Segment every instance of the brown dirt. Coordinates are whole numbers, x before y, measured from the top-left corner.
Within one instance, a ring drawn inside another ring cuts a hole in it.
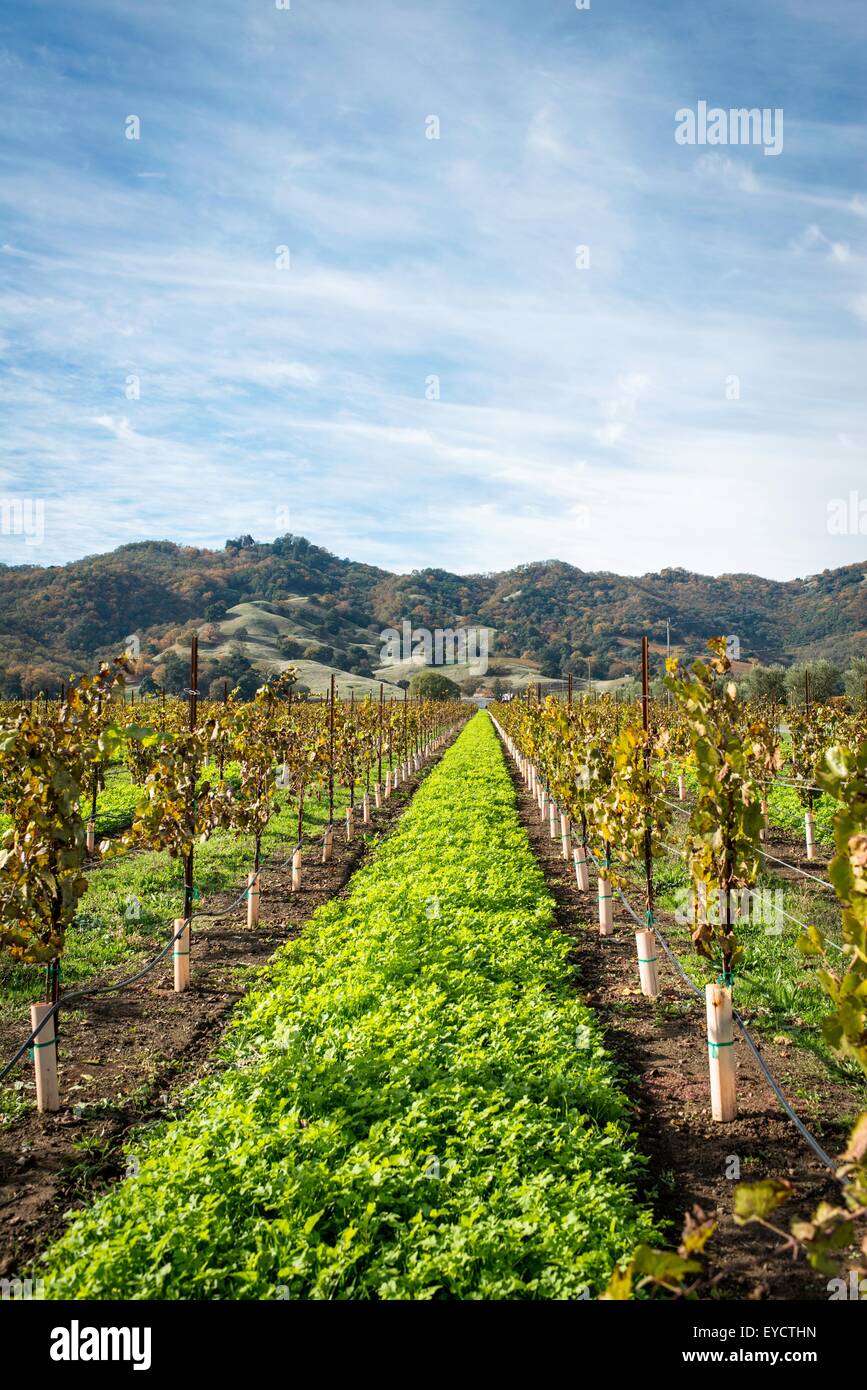
[[[23,1273],[34,1255],[60,1231],[66,1211],[124,1172],[123,1143],[134,1126],[169,1116],[190,1083],[221,1066],[216,1050],[236,1005],[277,949],[296,936],[317,907],[344,892],[350,876],[401,815],[416,788],[439,758],[438,752],[377,811],[371,807],[372,827],[362,839],[359,813],[354,841],[347,846],[342,825],[335,826],[332,862],[322,865],[318,845],[305,846],[301,889],[291,893],[291,869],[263,870],[259,925],[248,930],[245,902],[216,921],[194,920],[190,991],[180,996],[173,991],[171,954],[137,985],[87,1002],[86,1006],[62,1015],[58,1067],[62,1109],[46,1116],[29,1110],[0,1134],[0,1278]],[[21,1041],[21,1024],[0,1027],[0,1058],[9,1058]],[[201,909],[215,912],[230,905],[238,893],[211,896]],[[25,1058],[20,1075],[29,1082],[33,1074]],[[119,979],[134,973],[136,966],[126,966],[113,977]]]
[[[839,1201],[839,1189],[787,1119],[742,1038],[736,1042],[738,1118],[730,1124],[713,1123],[710,1114],[704,1005],[681,981],[660,950],[660,997],[646,1000],[639,990],[633,921],[615,898],[615,936],[598,936],[595,876],[588,894],[578,892],[573,867],[562,858],[559,836],[555,841],[507,754],[522,820],[557,905],[557,926],[573,940],[577,987],[603,1023],[608,1047],[620,1066],[623,1084],[633,1102],[639,1147],[649,1160],[649,1194],[659,1218],[672,1223],[668,1234],[674,1245],[685,1213],[697,1205],[720,1222],[708,1248],[708,1278],[718,1278],[717,1296],[741,1299],[827,1299],[827,1276],[816,1275],[803,1260],[778,1253],[782,1241],[759,1226],[737,1227],[731,1214],[735,1179],[725,1176],[733,1155],[739,1160],[741,1181],[780,1178],[794,1183],[795,1197],[777,1213],[777,1223],[786,1228],[791,1217],[811,1213],[819,1199]],[[757,1039],[764,1059],[801,1118],[832,1158],[845,1147],[848,1129],[843,1117],[850,1117],[864,1095],[837,1079],[815,1055],[793,1049],[784,1051],[765,1039]],[[796,1099],[799,1089],[810,1092],[811,1102]],[[772,851],[791,859],[790,851]]]

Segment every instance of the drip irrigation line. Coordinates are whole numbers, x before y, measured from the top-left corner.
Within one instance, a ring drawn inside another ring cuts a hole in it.
[[[118,991],[136,983],[145,976],[161,961],[191,923],[196,914],[192,914],[190,918],[185,919],[166,945],[143,967],[133,975],[114,984],[88,987],[66,993],[54,1003],[34,1030],[29,1035],[16,1053],[0,1072],[0,1083],[4,1080],[24,1054],[31,1046],[42,1029],[57,1013],[61,1007],[66,1007],[76,1000]],[[177,919],[169,919],[172,923]]]
[[[755,1042],[737,1010],[732,1009],[733,1017],[767,1081],[784,1110],[804,1140],[822,1164],[833,1173],[837,1173],[837,1166],[804,1124],[791,1106],[764,1060]]]
[[[198,917],[202,917],[210,919],[216,919],[227,915],[249,897],[249,886],[245,886],[239,895],[230,905],[225,908],[213,911],[200,911],[195,914]]]
[[[143,967],[133,975],[113,984],[88,987],[63,994],[54,1004],[24,1042],[16,1053],[0,1072],[0,1084],[27,1051],[49,1020],[55,1016],[61,1007],[65,1008],[74,1001],[102,994],[114,992],[130,987],[146,976],[166,955],[183,933],[187,925],[197,918],[213,919],[227,915],[249,896],[249,888],[247,885],[238,897],[226,908],[212,912],[198,910],[192,913],[189,919],[185,919],[166,945]],[[178,919],[167,919],[166,925]],[[296,849],[300,847],[301,842],[297,842]]]

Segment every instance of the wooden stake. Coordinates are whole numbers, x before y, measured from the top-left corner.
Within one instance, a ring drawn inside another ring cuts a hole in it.
[[[336,696],[335,681],[335,675],[333,671],[330,677],[329,700],[329,780],[328,784],[329,794],[329,822],[333,822],[334,814],[334,745],[335,723],[335,700]]]
[[[727,1122],[734,1120],[737,1114],[736,1093],[736,1070],[734,1048],[731,989],[710,982],[705,988],[712,1117],[714,1121]]]
[[[641,930],[636,933],[636,941],[640,981],[642,993],[648,997],[656,997],[659,993],[657,965],[657,946],[655,932],[651,930]]]
[[[175,919],[173,926],[173,935],[179,932],[183,926],[183,930],[174,942],[173,951],[174,983],[175,992],[184,992],[189,988],[190,976],[190,919]]]
[[[34,1041],[32,1054],[34,1062],[37,1103],[39,1113],[56,1112],[60,1107],[57,1073],[56,1038],[55,1029],[55,1015],[51,1016]],[[39,1025],[53,1006],[46,1001],[30,1005],[31,1023],[31,1032]]]
[[[255,926],[259,919],[260,897],[260,873],[255,871],[248,874],[247,882],[248,886],[247,901],[247,924],[249,928]]]

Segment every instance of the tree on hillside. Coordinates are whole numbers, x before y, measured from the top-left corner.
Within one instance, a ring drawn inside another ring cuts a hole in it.
[[[161,670],[157,675],[157,683],[170,694],[181,695],[187,692],[189,684],[189,662],[175,652],[169,652],[160,662]]]
[[[458,685],[448,678],[434,671],[427,671],[414,676],[410,684],[410,692],[413,697],[419,697],[432,700],[442,701],[460,698],[461,691]]]
[[[239,644],[233,643],[228,656],[221,664],[222,670],[231,680],[234,684],[251,669],[251,663]]]
[[[21,675],[19,669],[11,668],[0,677],[0,697],[7,699],[17,699],[21,697],[22,691]]]
[[[556,679],[560,677],[564,663],[568,658],[569,652],[563,643],[549,643],[543,647],[540,653],[540,667],[542,675]]]
[[[233,688],[237,690],[240,699],[246,701],[252,700],[256,693],[263,683],[262,676],[251,667],[248,671],[242,673],[238,679],[230,683],[230,693]]]
[[[280,656],[288,662],[303,656],[304,652],[304,645],[296,639],[288,636],[284,636],[279,643]]]

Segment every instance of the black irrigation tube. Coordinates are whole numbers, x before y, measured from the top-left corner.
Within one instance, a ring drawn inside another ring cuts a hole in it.
[[[784,1111],[805,1142],[825,1168],[836,1175],[837,1166],[815,1137],[807,1128],[794,1110],[762,1057],[757,1045],[738,1011],[733,1008],[732,1015],[741,1033],[749,1047],[760,1069]],[[694,994],[700,999],[704,997],[701,991],[690,978],[668,944],[664,935],[654,923],[653,930],[667,957],[676,971]],[[638,926],[644,929],[645,925],[638,916],[626,897],[619,888],[613,885],[623,905]],[[583,846],[589,854],[599,876],[600,866],[590,846],[585,842]],[[546,785],[543,781],[549,799],[557,805],[556,798],[551,798]],[[571,833],[571,840],[576,839],[573,829]]]
[[[129,987],[145,976],[163,959],[191,922],[193,917],[184,920],[169,942],[141,969],[133,975],[114,984],[88,987],[62,995],[51,1007],[37,1026],[25,1040],[17,1052],[0,1072],[1,1083],[33,1044],[38,1035],[49,1020],[54,1018],[61,1006],[65,1007],[74,1001],[101,994],[110,993]]]

